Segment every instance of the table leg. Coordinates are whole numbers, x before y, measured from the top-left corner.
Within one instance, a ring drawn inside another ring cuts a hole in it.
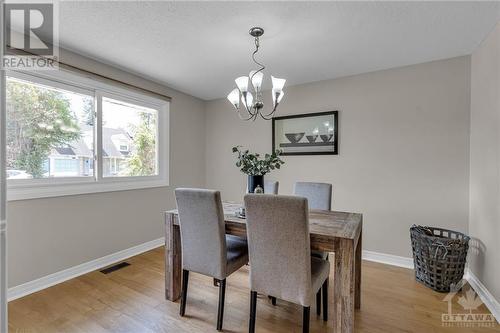
[[[339,333],[350,333],[354,332],[354,309],[355,297],[354,293],[355,275],[354,263],[355,265],[354,241],[345,239],[338,243],[338,247],[335,252],[334,292],[334,332]]]
[[[165,293],[166,300],[175,301],[180,298],[181,290],[181,286],[182,254],[180,232],[179,226],[174,224],[176,216],[174,214],[166,213],[165,218]]]
[[[362,234],[360,234],[359,239],[357,243],[356,249],[355,268],[355,307],[356,309],[360,309],[361,305],[361,282],[362,260]]]

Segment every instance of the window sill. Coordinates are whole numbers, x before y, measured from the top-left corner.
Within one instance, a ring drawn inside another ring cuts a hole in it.
[[[153,178],[155,179],[135,180],[118,180],[98,182],[88,182],[60,184],[41,184],[41,185],[25,187],[13,185],[8,185],[7,196],[7,201],[14,201],[31,199],[55,197],[86,194],[109,192],[119,191],[160,187],[165,187],[169,185],[166,179]]]

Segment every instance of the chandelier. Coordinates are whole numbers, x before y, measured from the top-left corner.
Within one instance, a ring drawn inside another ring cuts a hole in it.
[[[251,71],[248,76],[241,76],[235,79],[237,87],[231,91],[227,97],[236,110],[241,120],[251,120],[255,121],[259,115],[266,120],[270,120],[274,114],[278,106],[284,95],[283,88],[286,80],[271,76],[272,86],[272,110],[267,113],[263,112],[264,104],[262,94],[262,84],[264,76],[263,71],[266,67],[256,60],[255,56],[259,50],[259,38],[264,34],[264,30],[258,26],[250,29],[249,34],[254,37],[255,45],[255,50],[252,54],[252,60],[261,68]],[[240,99],[246,112],[242,112],[240,106]],[[252,92],[249,88],[249,82],[251,84]]]

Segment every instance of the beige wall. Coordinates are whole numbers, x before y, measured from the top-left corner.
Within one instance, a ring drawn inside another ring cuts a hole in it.
[[[83,195],[9,202],[8,207],[8,285],[12,287],[41,277],[163,236],[163,228],[162,211],[175,207],[173,188],[179,186],[204,186],[205,117],[203,101],[110,67],[75,55],[65,51],[62,55],[63,61],[95,72],[140,86],[172,97],[170,108],[170,187]]]
[[[476,239],[470,253],[470,264],[473,272],[496,298],[500,300],[500,247],[499,243],[500,235],[500,111],[500,23],[496,28],[472,55],[471,66],[471,113],[470,164],[470,211],[469,234]]]
[[[278,114],[283,115],[335,110],[339,110],[339,156],[292,156],[283,158],[286,163],[281,170],[265,176],[280,181],[280,194],[291,194],[293,182],[297,180],[331,182],[334,186],[333,209],[360,212],[364,214],[364,249],[407,257],[411,256],[409,228],[413,223],[426,224],[466,231],[468,222],[469,158],[470,57],[460,57],[446,60],[381,71],[338,79],[287,87],[283,104],[279,108]],[[235,145],[244,145],[253,151],[266,152],[271,151],[271,122],[259,120],[253,123],[240,121],[227,100],[221,99],[207,103],[206,130],[206,182],[208,187],[222,190],[223,199],[241,201],[245,188],[245,176],[235,168],[231,147]]]

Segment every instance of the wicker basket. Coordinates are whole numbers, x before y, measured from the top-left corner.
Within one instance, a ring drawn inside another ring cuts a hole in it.
[[[416,280],[438,292],[448,292],[461,281],[463,276],[470,237],[462,233],[445,229],[419,226],[413,225],[410,229]]]

